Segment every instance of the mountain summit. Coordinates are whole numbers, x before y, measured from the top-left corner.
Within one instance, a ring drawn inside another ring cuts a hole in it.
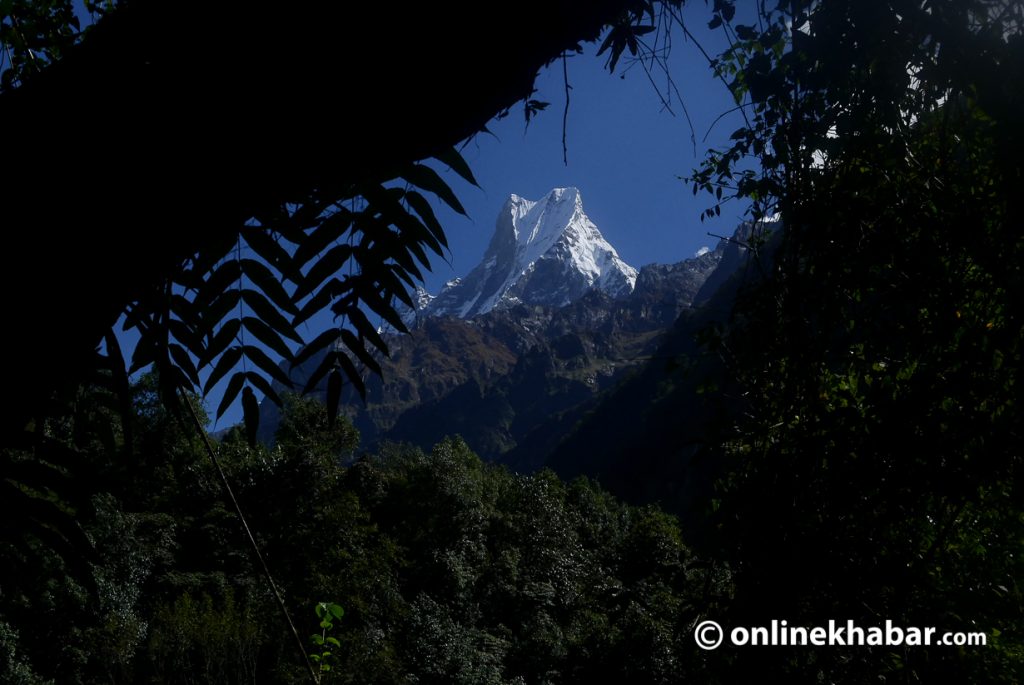
[[[449,281],[436,299],[420,288],[414,295],[415,311],[408,309],[407,323],[418,317],[409,336],[389,336],[390,356],[379,360],[384,373],[367,377],[365,401],[361,401],[351,383],[343,388],[340,409],[357,427],[367,448],[386,440],[407,442],[428,448],[449,434],[459,433],[482,457],[529,471],[543,465],[563,439],[603,395],[651,359],[666,359],[659,351],[665,337],[682,324],[685,338],[698,329],[685,322],[702,321],[727,311],[745,272],[752,251],[746,249],[753,227],[743,223],[730,239],[722,239],[714,248],[674,264],[648,264],[638,274],[619,259],[582,212],[576,190],[556,190],[537,203],[512,196],[503,209],[486,259],[464,279]],[[271,444],[280,421],[280,411],[272,401],[261,403],[260,439]],[[300,388],[325,359],[325,349],[294,368],[282,361],[282,368]],[[327,397],[325,382],[313,392],[323,401]],[[652,375],[666,368],[664,360]]]
[[[508,198],[498,216],[495,233],[481,263],[463,278],[452,280],[434,299],[420,295],[417,312],[409,312],[407,318],[448,315],[464,319],[521,303],[559,307],[576,300],[593,287],[615,297],[624,296],[633,291],[638,271],[623,261],[584,212],[579,190],[571,188],[555,188],[539,201],[531,201],[514,194]]]

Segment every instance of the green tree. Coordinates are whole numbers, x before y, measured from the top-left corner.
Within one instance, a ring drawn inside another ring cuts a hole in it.
[[[359,432],[347,421],[331,421],[327,411],[323,404],[312,398],[305,398],[294,395],[285,395],[282,420],[275,433],[275,441],[284,450],[305,452],[310,460],[317,460],[327,463],[335,463],[352,459],[359,444]]]
[[[830,681],[858,682],[875,677],[929,680],[940,677],[1010,683],[1019,679],[1022,644],[1021,545],[1017,394],[1022,326],[1018,305],[1021,239],[1013,229],[1021,172],[1020,97],[1005,86],[1021,77],[1022,6],[1015,2],[852,3],[840,1],[785,3],[761,14],[758,26],[735,25],[725,13],[717,20],[736,39],[716,65],[749,117],[728,149],[713,152],[693,181],[722,200],[750,198],[757,216],[780,212],[783,233],[771,274],[740,305],[730,328],[715,342],[729,357],[743,407],[718,439],[725,465],[718,516],[723,554],[738,569],[731,621],[747,625],[785,616],[793,624],[815,625],[840,616],[869,626],[884,622],[986,632],[994,646],[972,650],[836,650],[792,653],[747,651],[735,658],[740,672],[771,680],[811,674]]]
[[[25,529],[34,533],[32,558],[60,549],[53,571],[80,563],[92,546],[73,517],[83,512],[60,499],[59,485],[70,475],[56,460],[89,462],[98,440],[125,462],[87,464],[108,478],[134,473],[186,507],[190,552],[219,546],[227,521],[223,508],[193,509],[210,484],[174,496],[196,482],[181,475],[193,468],[197,436],[170,425],[189,392],[228,381],[218,415],[241,396],[251,443],[257,418],[255,392],[277,399],[271,380],[287,381],[266,348],[293,362],[327,348],[327,358],[304,389],[325,383],[328,399],[336,398],[343,379],[361,388],[360,365],[376,371],[374,354],[388,351],[363,310],[396,324],[393,300],[410,302],[407,291],[429,266],[427,251],[442,255],[446,239],[423,192],[462,210],[455,195],[423,160],[434,157],[473,183],[472,175],[451,146],[482,129],[488,119],[529,95],[535,70],[615,22],[612,54],[636,45],[630,27],[654,12],[649,4],[565,2],[564,13],[575,21],[538,24],[529,42],[508,24],[477,32],[474,19],[451,7],[408,7],[395,16],[372,3],[344,9],[289,8],[267,13],[251,7],[208,7],[196,21],[167,22],[177,8],[168,3],[103,3],[102,19],[83,33],[68,1],[42,3],[0,2],[0,41],[7,59],[0,105],[6,129],[17,132],[5,148],[2,213],[29,284],[5,276],[10,318],[26,335],[5,338],[9,392],[21,398],[3,418],[3,483],[10,505],[10,546],[23,547]],[[338,112],[322,106],[321,91],[375,48],[368,27],[388,27],[379,34],[408,54],[407,86],[395,90],[392,73],[358,73],[347,112],[350,136],[337,135]],[[153,366],[160,409],[138,421],[113,325],[121,319],[141,336],[130,370]],[[328,307],[339,317],[339,328],[306,342],[296,330],[310,315]],[[101,417],[114,417],[81,401],[80,384],[97,384],[103,404],[116,409],[120,420],[103,431]],[[125,259],[105,238],[123,234],[133,246],[144,230],[146,257]],[[413,119],[385,123],[384,113],[406,111],[408,102],[446,102],[445,108],[422,108]],[[189,588],[181,597],[201,598],[213,574],[175,578]],[[159,448],[145,418],[153,418],[175,437],[171,452]],[[89,134],[66,140],[68,103],[82,103],[75,124]],[[136,509],[145,487],[118,492],[118,505]],[[285,452],[267,457],[270,470],[287,470],[298,458]],[[60,322],[38,315],[57,293],[64,309]],[[246,568],[235,559],[226,559],[221,578]],[[239,453],[235,469],[253,470],[252,456]],[[520,7],[526,15],[552,11],[549,4]],[[495,75],[482,86],[475,77],[482,65]],[[282,54],[268,61],[264,45],[278,43]],[[287,83],[292,95],[259,97]],[[62,230],[72,226],[103,227],[104,240],[90,230]],[[182,43],[210,48],[182,51]]]
[[[525,43],[513,22],[478,31],[475,18],[454,7],[409,6],[396,13],[380,5],[264,9],[231,4],[208,7],[189,21],[168,21],[181,9],[166,0],[138,3],[86,2],[100,20],[84,32],[69,0],[34,2],[0,1],[0,50],[4,57],[0,110],[5,129],[11,132],[0,177],[0,220],[10,231],[9,253],[20,255],[20,277],[6,270],[2,284],[9,321],[22,334],[3,338],[7,391],[18,400],[3,414],[0,447],[32,451],[29,467],[3,460],[5,500],[23,497],[17,484],[27,468],[40,472],[75,441],[54,445],[45,433],[49,418],[70,422],[80,384],[100,382],[113,393],[124,425],[131,416],[126,365],[112,329],[120,321],[140,335],[130,369],[156,367],[161,402],[175,408],[180,391],[205,391],[225,379],[225,401],[214,410],[219,415],[241,396],[250,436],[255,435],[257,391],[276,401],[273,380],[289,381],[267,349],[294,363],[325,348],[329,354],[302,391],[322,384],[332,400],[345,380],[362,389],[362,367],[377,371],[374,355],[388,352],[367,311],[403,328],[393,308],[429,267],[428,251],[442,256],[447,243],[425,193],[462,211],[451,189],[424,160],[434,158],[473,183],[472,175],[452,146],[483,129],[488,120],[529,95],[536,70],[583,40],[594,40],[610,20],[621,27],[642,20],[648,7],[615,0],[593,4],[566,0],[561,14],[575,21],[538,23]],[[57,529],[50,543],[67,550],[83,542],[79,530],[41,497],[12,510],[12,530]],[[395,89],[395,74],[364,58],[384,43],[396,46],[406,70]],[[338,328],[306,341],[299,324],[326,308],[338,315]],[[344,115],[325,105],[321,94],[328,88],[346,89]],[[551,12],[549,3],[519,7],[525,17]],[[61,302],[61,316],[44,315],[53,302]],[[130,429],[123,433],[125,453],[132,454]],[[50,474],[44,489],[56,488],[60,477]],[[481,84],[477,76],[481,67],[493,76]],[[272,59],[265,45],[278,45]]]

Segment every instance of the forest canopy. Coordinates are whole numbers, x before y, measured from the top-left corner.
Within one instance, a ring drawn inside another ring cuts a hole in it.
[[[610,673],[630,682],[672,682],[702,669],[686,627],[701,607],[716,601],[728,588],[728,571],[700,561],[682,542],[677,521],[657,509],[627,507],[585,479],[566,485],[548,471],[525,477],[481,462],[460,440],[445,440],[429,454],[396,445],[344,468],[338,459],[354,451],[359,437],[343,418],[330,427],[321,402],[290,397],[274,449],[248,447],[239,431],[224,438],[219,455],[305,636],[319,630],[313,609],[319,601],[340,604],[345,611],[330,634],[336,641],[325,682],[380,683],[513,683],[549,681],[586,683]],[[195,435],[162,408],[155,379],[149,375],[133,387],[138,452],[132,461],[112,463],[101,446],[87,456],[101,485],[79,509],[79,520],[95,549],[92,571],[97,587],[91,591],[44,548],[3,549],[2,582],[6,599],[0,619],[0,678],[7,682],[106,682],[221,683],[309,681],[300,658],[282,636],[287,632],[238,530],[234,512],[221,503],[219,481]]]
[[[749,20],[730,1],[714,0],[707,19],[730,43],[708,66],[733,94],[745,123],[685,181],[718,214],[725,202],[750,201],[754,220],[778,215],[783,229],[769,251],[756,235],[747,246],[763,257],[764,276],[742,289],[732,313],[700,334],[715,366],[704,391],[720,411],[699,440],[714,484],[685,505],[702,513],[686,531],[664,513],[618,504],[589,483],[564,484],[546,473],[524,478],[482,465],[459,441],[446,441],[429,456],[401,449],[341,467],[356,440],[332,413],[293,403],[303,423],[270,452],[232,434],[219,448],[244,501],[266,503],[255,521],[297,615],[321,601],[342,604],[338,678],[364,682],[425,682],[587,682],[608,672],[630,682],[777,680],[856,682],[879,679],[1017,682],[1024,657],[1020,421],[1022,240],[1019,234],[1024,6],[1013,0],[802,0],[760,4]],[[216,503],[197,435],[175,418],[197,388],[223,380],[250,410],[279,368],[251,339],[295,357],[291,332],[314,310],[328,308],[347,318],[304,350],[340,343],[321,370],[330,398],[386,348],[363,308],[386,319],[446,241],[429,202],[460,203],[431,164],[474,178],[453,147],[529,94],[535,70],[585,40],[602,39],[609,66],[646,53],[645,35],[681,21],[678,2],[537,3],[536,41],[524,41],[515,22],[481,28],[476,17],[448,7],[259,10],[219,9],[170,29],[161,1],[116,6],[79,41],[64,3],[0,2],[3,43],[11,52],[0,109],[9,131],[0,214],[24,269],[3,275],[14,335],[4,339],[15,406],[4,419],[2,668],[28,682],[72,674],[82,682],[152,677],[175,664],[210,681],[261,672],[294,673],[293,657],[272,651],[266,595],[234,541],[232,516]],[[753,625],[781,616],[805,626],[836,618],[983,631],[992,641],[981,650],[734,650],[703,656],[686,633],[698,617],[712,614],[724,624]],[[154,366],[158,374],[132,387],[110,328],[122,316],[143,335],[132,366]],[[356,59],[383,43],[408,56],[407,88],[394,88],[394,76]],[[336,74],[351,75],[345,124],[317,98]],[[91,102],[78,123],[89,133],[68,153],[66,103]],[[127,258],[96,235],[127,235],[139,254]],[[467,87],[470,58],[494,78]],[[239,49],[180,51],[185,40]],[[197,160],[188,176],[168,172],[184,159]],[[267,107],[242,110],[256,92]],[[54,301],[63,315],[39,318]],[[261,259],[240,258],[243,243]],[[351,259],[359,270],[337,276]]]

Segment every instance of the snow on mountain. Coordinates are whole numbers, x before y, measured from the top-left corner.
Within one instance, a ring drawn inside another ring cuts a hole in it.
[[[402,321],[407,327],[411,327],[419,317],[423,315],[424,311],[435,298],[421,286],[417,286],[412,298],[415,308],[411,309],[407,306],[399,303],[397,310]]]
[[[450,281],[440,293],[416,313],[420,315],[449,315],[464,319],[519,303],[561,306],[578,299],[589,289],[597,288],[617,298],[633,291],[638,271],[623,261],[584,212],[579,191],[575,188],[555,188],[540,201],[532,201],[512,194],[498,215],[495,233],[481,263],[464,278]]]

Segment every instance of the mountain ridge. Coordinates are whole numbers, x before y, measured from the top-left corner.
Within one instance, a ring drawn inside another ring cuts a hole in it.
[[[498,214],[495,231],[480,263],[464,277],[453,279],[435,296],[418,288],[415,312],[403,311],[403,319],[407,322],[426,316],[452,316],[465,319],[518,304],[563,306],[579,298],[590,288],[596,288],[616,297],[632,292],[638,274],[637,270],[623,261],[585,213],[580,192],[574,187],[553,189],[537,202],[511,193]]]
[[[708,284],[725,282],[745,259],[744,239],[750,228],[744,223],[733,237],[676,264],[648,264],[635,273],[625,288],[588,287],[564,305],[559,298],[527,302],[511,296],[483,313],[469,315],[480,292],[473,292],[459,304],[451,295],[449,305],[464,318],[431,307],[449,291],[486,280],[470,275],[488,268],[502,280],[488,297],[500,292],[511,271],[496,271],[486,258],[466,278],[452,280],[436,299],[421,289],[413,297],[424,305],[409,322],[410,335],[387,335],[392,356],[380,360],[384,376],[367,376],[365,405],[351,387],[344,388],[340,409],[360,431],[364,449],[372,449],[384,440],[409,442],[427,448],[448,435],[460,434],[482,458],[508,462],[515,468],[528,471],[540,467],[569,427],[604,395],[636,373],[657,354],[667,333],[689,310],[709,297]],[[554,210],[563,212],[556,222],[510,221],[515,212],[536,217],[538,204],[512,195],[499,216],[493,245],[512,236],[527,248],[517,265],[539,261],[559,262],[566,254],[553,250],[575,215],[581,225],[579,193],[557,189],[544,197],[555,200]],[[272,441],[278,415],[272,403],[262,403],[260,429],[262,440]],[[322,362],[322,354],[290,372],[299,384]],[[314,392],[323,399],[327,395],[321,388]],[[590,235],[591,245],[602,243]]]

